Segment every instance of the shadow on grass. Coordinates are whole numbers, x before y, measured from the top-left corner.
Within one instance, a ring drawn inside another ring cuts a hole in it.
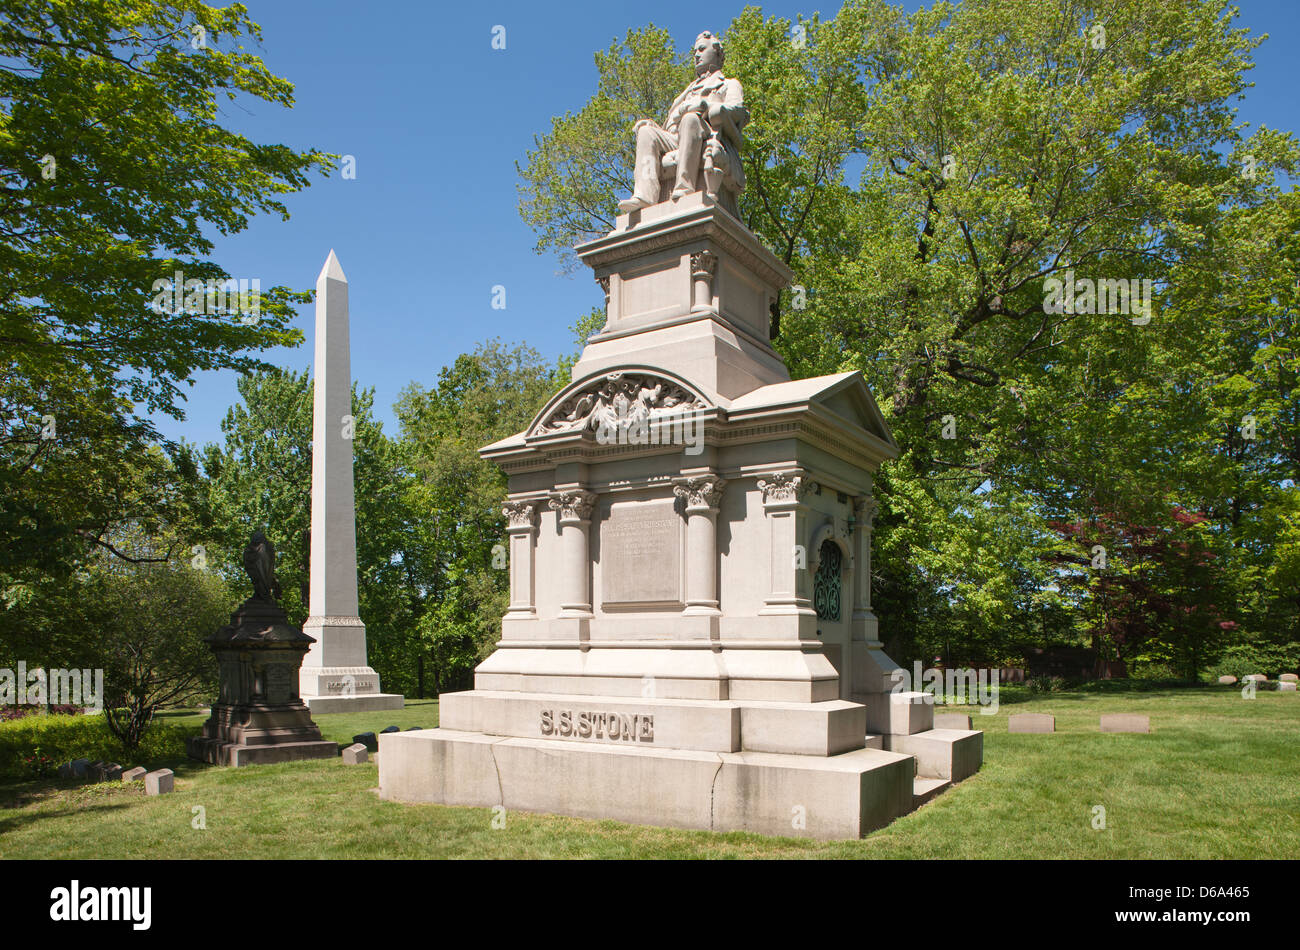
[[[90,811],[116,810],[128,807],[139,799],[129,784],[124,786],[120,783],[83,783],[76,780],[51,777],[12,782],[0,787],[0,810],[12,810],[16,813],[0,818],[0,836],[46,819],[80,815]],[[40,807],[43,802],[51,802],[63,794],[70,798],[64,807]]]
[[[0,836],[34,825],[44,820],[83,815],[88,809],[84,807],[66,807],[62,808],[26,809],[0,819]],[[93,808],[94,812],[115,811],[131,807],[132,801],[96,804]]]

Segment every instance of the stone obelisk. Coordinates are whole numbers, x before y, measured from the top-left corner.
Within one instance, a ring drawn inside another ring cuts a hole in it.
[[[300,695],[314,713],[351,712],[399,708],[405,704],[402,695],[380,693],[378,674],[367,664],[365,629],[358,612],[355,510],[353,467],[348,282],[332,249],[317,281],[312,476],[312,501],[309,615],[302,629],[316,640],[304,660],[300,674]]]

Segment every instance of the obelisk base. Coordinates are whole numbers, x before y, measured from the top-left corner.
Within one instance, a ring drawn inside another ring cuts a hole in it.
[[[305,659],[299,674],[299,693],[313,713],[364,712],[399,709],[404,708],[404,697],[399,694],[385,694],[380,691],[380,678],[376,671],[366,663],[365,628],[359,617],[314,616],[307,617],[302,630],[317,639]]]
[[[306,667],[300,671],[300,693],[303,701],[315,715],[343,712],[363,712],[404,709],[404,696],[379,692],[379,677],[375,670],[367,666],[351,667]]]

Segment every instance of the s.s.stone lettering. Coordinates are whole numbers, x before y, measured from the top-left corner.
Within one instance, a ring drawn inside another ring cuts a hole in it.
[[[545,708],[540,711],[539,729],[543,737],[557,736],[564,738],[571,738],[650,743],[654,742],[654,719],[653,715],[588,710],[556,709]]]

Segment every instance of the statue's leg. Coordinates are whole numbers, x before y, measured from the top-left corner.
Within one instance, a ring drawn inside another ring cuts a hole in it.
[[[672,198],[677,199],[698,190],[698,178],[703,146],[708,134],[707,126],[698,113],[689,113],[683,117],[679,126],[677,153],[677,178]]]
[[[636,157],[634,171],[634,191],[632,197],[619,202],[619,210],[625,213],[660,202],[659,169],[664,154],[677,146],[674,137],[655,124],[647,122],[638,128],[636,142]]]

